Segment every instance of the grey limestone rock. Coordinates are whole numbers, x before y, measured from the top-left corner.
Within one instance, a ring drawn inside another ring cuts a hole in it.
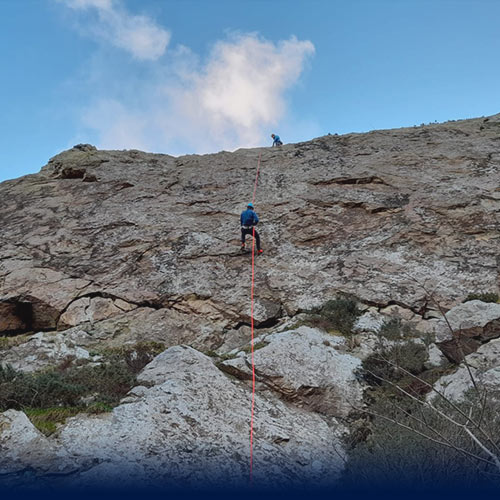
[[[181,486],[192,484],[238,486],[248,481],[250,408],[251,392],[247,386],[228,377],[215,367],[211,359],[187,346],[177,346],[166,350],[146,366],[138,380],[147,386],[139,386],[110,414],[94,416],[81,415],[71,418],[51,439],[42,436],[21,412],[8,411],[0,415],[0,422],[7,426],[0,435],[0,441],[7,450],[0,458],[4,464],[20,463],[32,467],[41,478],[48,474],[54,474],[62,465],[73,468],[71,474],[58,480],[58,484],[75,486],[118,485],[133,479],[133,484]],[[316,414],[291,406],[258,393],[255,397],[255,422],[254,477],[257,484],[266,485],[313,484],[317,486],[331,484],[337,480],[344,465],[345,452],[340,439],[345,427],[333,419],[328,422]]]
[[[499,396],[500,380],[500,339],[494,339],[478,348],[477,352],[470,354],[466,357],[471,373],[481,390],[487,389],[490,394],[495,393]],[[454,373],[441,377],[434,386],[435,389],[441,392],[447,397],[456,401],[462,401],[467,391],[473,388],[473,384],[469,372],[464,363],[461,363]],[[429,397],[437,397],[432,392]]]
[[[354,409],[362,406],[363,388],[356,375],[356,371],[360,368],[361,360],[345,351],[345,338],[336,337],[313,328],[302,326],[296,329],[262,336],[255,339],[254,361],[257,379],[278,393],[286,400],[298,405],[323,414],[345,417]],[[249,378],[251,373],[251,354],[246,354],[242,357],[225,361],[221,364],[229,368],[229,372],[244,378]]]
[[[226,330],[249,320],[248,298],[249,256],[238,255],[238,217],[252,191],[258,156],[262,158],[256,202],[265,253],[259,257],[256,272],[256,322],[267,324],[322,303],[338,291],[352,293],[365,301],[383,306],[393,301],[415,310],[427,307],[426,289],[432,289],[443,306],[449,308],[481,284],[484,290],[498,291],[498,172],[500,161],[495,127],[479,131],[476,119],[423,127],[324,137],[309,142],[286,145],[279,150],[265,148],[180,157],[134,151],[102,151],[79,146],[55,156],[40,173],[0,184],[0,206],[3,240],[0,256],[0,302],[31,304],[33,330],[53,327],[74,301],[98,295],[138,306],[175,307],[201,319],[208,325],[216,321]],[[6,328],[24,324],[14,311],[5,320]],[[95,175],[100,182],[81,182],[85,176]]]
[[[453,332],[465,332],[473,329],[473,335],[487,335],[488,325],[491,325],[491,335],[495,335],[497,332],[500,337],[500,304],[496,303],[486,303],[479,300],[472,300],[456,306],[446,313],[446,320],[442,319],[436,324],[435,331],[438,342],[453,338]]]

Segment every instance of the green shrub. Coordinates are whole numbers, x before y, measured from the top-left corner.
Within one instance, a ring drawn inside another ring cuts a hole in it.
[[[57,424],[64,423],[67,418],[74,416],[82,411],[82,409],[78,407],[55,407],[53,408],[25,408],[24,411],[27,416],[36,428],[46,435],[52,434],[57,428]]]
[[[489,292],[485,293],[471,293],[467,295],[463,302],[466,303],[464,302],[475,300],[479,300],[485,302],[493,303],[497,303],[499,299],[499,297],[497,293]]]
[[[420,374],[424,369],[424,364],[427,359],[427,351],[423,345],[412,342],[406,342],[383,349],[367,357],[362,364],[364,378],[371,386],[378,386],[393,382],[399,381],[407,376],[405,370],[414,375]]]
[[[68,406],[74,406],[85,393],[87,388],[80,384],[76,383],[70,379],[64,374],[54,370],[32,374],[28,374],[20,372],[15,372],[15,376],[12,377],[12,369],[8,367],[10,380],[6,380],[0,384],[0,411],[4,411],[11,408],[20,410],[26,407],[44,408],[61,405]]]
[[[84,393],[80,395],[77,401],[80,401],[82,396],[94,395],[94,401],[101,402],[107,404],[116,405],[119,401],[135,384],[136,379],[135,374],[127,364],[123,361],[102,364],[95,366],[86,366],[69,370],[66,377],[69,383],[84,388]]]
[[[343,297],[332,300],[326,302],[322,307],[315,309],[309,319],[310,323],[326,330],[335,330],[344,335],[351,335],[354,324],[361,313],[357,306],[356,302],[352,299]]]
[[[7,383],[12,381],[20,374],[9,365],[0,365],[0,384]]]
[[[130,366],[126,359],[111,357],[104,363],[97,365],[73,366],[60,365],[58,368],[34,373],[25,373],[17,371],[8,366],[0,367],[0,411],[11,409],[65,407],[81,407],[84,399],[89,399],[93,403],[114,406],[136,384],[136,365]]]
[[[401,319],[399,318],[393,318],[384,323],[380,329],[379,335],[389,340],[394,341],[410,338],[414,336],[412,329],[408,324],[402,324]]]
[[[48,435],[54,432],[58,424],[64,422],[66,418],[84,412],[93,414],[111,411],[136,383],[136,374],[158,354],[166,348],[163,344],[154,342],[142,342],[132,345],[128,345],[102,352],[103,363],[97,365],[89,364],[82,366],[75,365],[73,358],[68,358],[52,369],[31,373],[20,372],[8,365],[0,366],[0,412],[9,409],[23,410],[39,430]]]

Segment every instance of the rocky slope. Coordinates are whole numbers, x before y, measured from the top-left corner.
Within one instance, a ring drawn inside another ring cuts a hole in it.
[[[377,333],[386,318],[397,316],[440,345],[429,350],[429,363],[439,365],[446,358],[456,363],[500,335],[500,311],[489,306],[483,315],[480,304],[462,320],[478,314],[471,324],[455,324],[469,340],[465,352],[457,353],[436,305],[450,310],[472,292],[499,292],[500,114],[489,118],[343,136],[325,136],[306,143],[179,158],[136,151],[100,151],[89,145],[79,145],[52,158],[40,173],[0,184],[2,243],[0,250],[0,363],[32,373],[70,359],[83,364],[100,362],[95,350],[146,341],[161,342],[165,349],[138,377],[139,384],[111,414],[74,417],[48,438],[34,428],[21,411],[9,410],[0,416],[0,468],[3,476],[14,483],[22,470],[33,469],[38,477],[59,475],[74,484],[127,474],[139,481],[171,481],[244,480],[248,466],[249,384],[250,256],[239,254],[239,214],[251,198],[257,167],[260,161],[256,206],[265,253],[257,259],[255,318],[261,347],[255,354],[259,393],[256,403],[256,478],[260,481],[334,481],[339,476],[346,454],[341,437],[347,430],[342,420],[361,403],[363,384],[356,375],[361,360],[373,351]],[[303,313],[340,293],[354,294],[365,313],[358,321],[356,345],[313,328],[290,329]],[[496,367],[490,355],[488,371]]]

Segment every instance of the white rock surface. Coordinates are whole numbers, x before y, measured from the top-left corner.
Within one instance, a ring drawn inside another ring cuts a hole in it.
[[[387,317],[379,313],[376,308],[371,308],[359,317],[355,323],[353,329],[356,332],[372,332],[377,333],[387,320]]]
[[[446,317],[453,331],[464,330],[472,328],[482,328],[492,321],[500,319],[500,304],[496,303],[486,303],[479,300],[472,300],[456,306],[446,313]],[[445,320],[441,319],[436,325],[436,339],[439,341],[450,340],[453,336]]]
[[[498,391],[500,387],[500,339],[495,339],[483,345],[474,353],[466,356],[472,374],[479,386],[490,390],[494,390]],[[434,386],[437,391],[441,392],[446,396],[457,401],[463,401],[465,392],[474,387],[466,367],[463,362],[454,373],[441,377]],[[436,394],[430,393],[429,397],[434,398]]]
[[[439,348],[434,343],[429,345],[428,352],[428,360],[424,364],[425,368],[429,369],[446,365],[448,362],[447,358],[443,354]]]
[[[14,410],[8,410],[0,414],[0,477],[17,473],[29,467],[36,469],[41,472],[63,473],[76,468],[68,456],[38,430],[34,426],[23,412]]]
[[[14,369],[29,372],[33,372],[48,367],[52,367],[60,363],[69,358],[77,360],[86,360],[90,361],[94,359],[85,348],[80,347],[79,345],[88,342],[89,337],[86,332],[79,330],[74,330],[67,335],[63,333],[53,332],[40,332],[31,336],[28,341],[13,347],[6,351],[0,353],[0,364],[7,365],[11,365]]]
[[[68,456],[69,463],[78,463],[78,470],[62,482],[78,486],[100,483],[107,486],[121,485],[131,481],[135,484],[186,486],[190,484],[206,487],[223,484],[228,487],[247,483],[249,470],[249,437],[251,393],[246,385],[227,376],[217,369],[210,358],[186,346],[171,347],[153,360],[140,375],[141,386],[130,392],[126,402],[115,408],[111,414],[72,417],[51,440],[41,436],[24,422],[30,432],[29,439],[21,432],[1,431],[0,440],[7,441],[10,453],[18,449],[26,464],[36,469],[39,474],[51,473],[52,457]],[[270,399],[258,393],[255,398],[253,478],[256,485],[303,485],[305,481],[317,485],[333,483],[342,471],[345,454],[339,438],[344,428],[332,418],[328,423],[318,415]],[[38,457],[32,455],[43,452],[48,465],[40,468]],[[11,411],[3,414],[2,419],[10,419]],[[22,418],[22,414],[15,411],[17,418]]]
[[[361,405],[363,389],[355,374],[361,363],[360,359],[344,352],[346,348],[346,342],[343,337],[333,336],[314,328],[302,326],[297,329],[262,336],[255,339],[254,361],[257,379],[279,393],[286,399],[315,411],[326,414],[345,417],[353,408]],[[239,353],[245,357],[222,362],[233,372],[239,372],[243,378],[247,378],[251,372],[251,354]]]

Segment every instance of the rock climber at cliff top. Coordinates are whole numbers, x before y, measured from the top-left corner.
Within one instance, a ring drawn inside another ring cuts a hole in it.
[[[278,135],[275,135],[274,133],[270,135],[273,139],[273,143],[272,146],[279,146],[283,144]]]
[[[257,231],[254,227],[259,223],[259,219],[255,211],[252,203],[248,203],[246,210],[242,212],[240,217],[241,231],[241,250],[244,251],[245,249],[245,239],[247,234],[254,235],[258,254],[264,253],[260,245],[260,237]]]

